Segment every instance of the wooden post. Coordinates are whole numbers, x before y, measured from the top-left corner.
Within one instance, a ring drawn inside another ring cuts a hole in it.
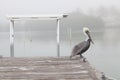
[[[60,19],[57,19],[57,57],[60,57]]]
[[[10,20],[10,57],[14,57],[14,21],[12,20]]]

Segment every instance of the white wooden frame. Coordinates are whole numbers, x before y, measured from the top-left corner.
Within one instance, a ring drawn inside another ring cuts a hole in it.
[[[67,17],[69,15],[61,14],[56,14],[54,15],[22,15],[8,16],[7,17],[10,21],[10,56],[13,57],[14,57],[14,21],[19,20],[56,20],[57,26],[57,38],[56,36],[57,44],[57,55],[59,58],[60,54],[60,19],[63,18]]]

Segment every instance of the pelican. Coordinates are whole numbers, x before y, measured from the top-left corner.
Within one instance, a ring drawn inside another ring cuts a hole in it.
[[[80,58],[83,58],[83,62],[85,62],[85,59],[82,55],[83,53],[89,49],[91,43],[93,43],[94,44],[90,35],[90,31],[89,28],[85,27],[83,29],[83,33],[85,34],[86,38],[86,40],[74,46],[73,50],[72,51],[72,55],[71,53],[70,60],[73,56],[80,55]]]

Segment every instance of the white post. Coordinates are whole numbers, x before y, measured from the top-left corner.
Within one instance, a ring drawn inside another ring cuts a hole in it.
[[[57,19],[57,57],[60,57],[60,21],[59,23],[60,19]]]
[[[13,57],[14,57],[14,21],[12,20],[10,20],[10,56]]]

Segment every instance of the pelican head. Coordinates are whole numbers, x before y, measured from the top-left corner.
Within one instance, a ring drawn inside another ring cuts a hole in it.
[[[88,27],[84,27],[83,29],[83,33],[87,36],[88,40],[89,38],[90,40],[94,45],[94,41],[93,43],[92,39],[90,35],[90,31]]]
[[[85,27],[84,26],[83,31],[86,36],[86,33],[90,32],[89,28]]]

